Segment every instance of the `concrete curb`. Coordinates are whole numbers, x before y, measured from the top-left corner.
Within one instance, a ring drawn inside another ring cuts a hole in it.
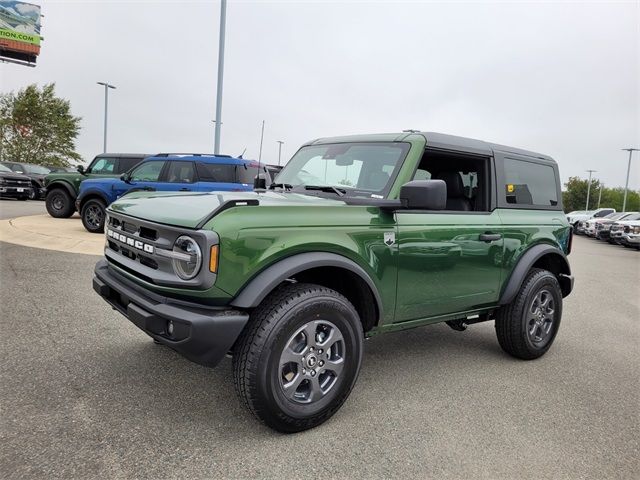
[[[0,220],[0,241],[29,247],[73,253],[92,255],[102,255],[104,251],[104,235],[90,233],[85,230],[80,220],[77,216],[66,219],[59,219],[46,215],[33,215],[4,220]]]

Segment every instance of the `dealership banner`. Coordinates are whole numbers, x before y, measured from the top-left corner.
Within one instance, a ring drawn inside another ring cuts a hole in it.
[[[15,0],[0,0],[0,49],[4,55],[10,52],[22,53],[32,55],[38,55],[40,50],[40,45],[41,11],[40,6]]]

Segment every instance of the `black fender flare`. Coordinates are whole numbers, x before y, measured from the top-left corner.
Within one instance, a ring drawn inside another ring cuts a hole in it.
[[[522,254],[513,270],[506,285],[503,290],[499,300],[499,305],[506,305],[512,302],[513,299],[521,287],[527,274],[536,262],[545,255],[552,255],[556,257],[560,266],[559,279],[563,292],[563,296],[567,296],[571,291],[573,284],[573,279],[568,261],[566,255],[557,247],[547,244],[536,244],[528,249]]]
[[[259,305],[266,296],[279,284],[298,273],[312,268],[323,267],[333,267],[344,268],[359,276],[370,288],[377,305],[378,317],[382,318],[382,302],[377,287],[367,272],[354,261],[341,255],[327,252],[308,252],[287,257],[271,265],[258,274],[243,287],[240,292],[230,303],[233,307],[242,308],[253,308]]]
[[[78,196],[76,190],[67,182],[58,180],[46,186],[47,193],[55,189],[60,188],[64,188],[69,194],[74,201]]]
[[[80,212],[85,202],[90,199],[97,198],[101,199],[105,204],[105,209],[109,205],[109,201],[106,195],[101,190],[95,189],[83,191],[82,195],[78,196],[76,202],[78,206],[78,211]]]

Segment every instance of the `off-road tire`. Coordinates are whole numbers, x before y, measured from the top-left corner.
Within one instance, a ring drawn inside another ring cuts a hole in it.
[[[281,286],[272,293],[254,310],[248,323],[233,349],[233,372],[235,389],[241,401],[253,415],[270,427],[283,433],[293,433],[316,427],[331,417],[342,405],[349,395],[356,381],[361,365],[363,346],[362,324],[354,307],[344,296],[328,288],[312,284],[289,283]],[[296,330],[313,320],[326,320],[332,322],[343,336],[346,354],[343,369],[334,386],[320,400],[307,404],[300,404],[286,397],[280,384],[281,366],[281,353]]]
[[[74,200],[66,190],[62,188],[54,188],[47,193],[45,204],[48,214],[55,218],[68,218],[72,216],[75,211]]]
[[[93,198],[88,200],[82,205],[80,214],[83,225],[88,232],[93,233],[104,233],[104,224],[106,216],[106,206],[104,201],[96,198]],[[94,217],[94,221],[90,217],[92,211],[94,214],[100,215],[99,219]]]
[[[511,303],[499,309],[496,315],[495,326],[498,342],[504,351],[517,358],[528,360],[539,358],[546,353],[553,343],[559,327],[562,313],[562,292],[558,281],[554,274],[546,270],[534,268],[527,275],[519,291]],[[528,334],[529,322],[529,310],[536,295],[543,290],[550,292],[554,302],[554,318],[548,338],[544,344],[538,345],[531,341]]]

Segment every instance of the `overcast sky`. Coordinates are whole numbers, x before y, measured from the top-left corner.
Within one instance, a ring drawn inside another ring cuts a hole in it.
[[[609,186],[624,186],[628,154],[619,149],[640,146],[640,10],[638,2],[441,2],[228,1],[223,111],[222,152],[237,155],[247,148],[245,158],[258,158],[261,121],[266,120],[263,160],[277,163],[278,140],[284,140],[283,160],[288,159],[303,142],[318,137],[357,133],[392,132],[410,128],[467,136],[538,151],[553,156],[559,163],[563,181],[590,168]],[[36,69],[0,63],[0,91],[5,92],[36,83],[56,82],[58,94],[70,100],[74,114],[82,117],[82,129],[76,146],[87,161],[102,150],[103,90],[94,82],[107,81],[118,87],[110,94],[108,150],[152,153],[162,151],[212,152],[213,146],[220,2],[150,1],[31,1],[42,5],[44,41]],[[632,165],[631,186],[640,189],[640,156],[638,151]]]

